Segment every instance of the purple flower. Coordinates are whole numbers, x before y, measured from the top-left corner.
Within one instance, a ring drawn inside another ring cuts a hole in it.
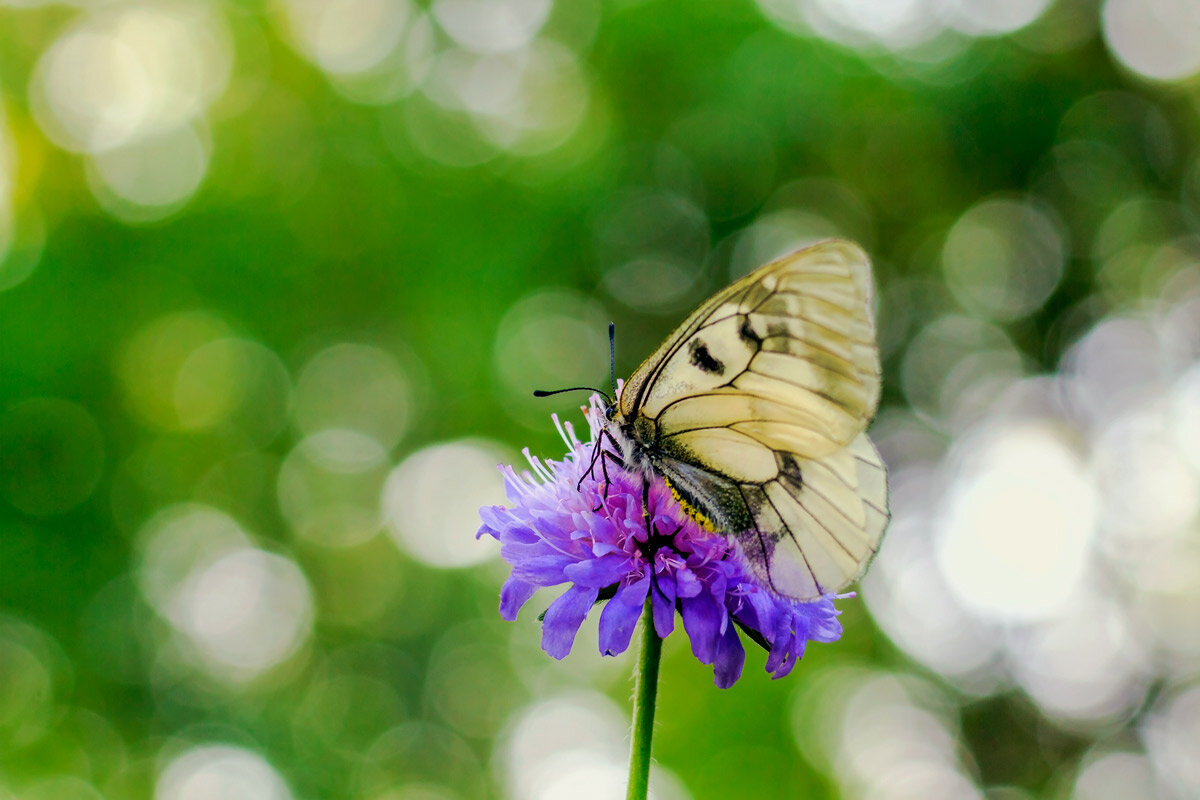
[[[599,650],[604,655],[617,655],[627,648],[649,593],[656,632],[665,639],[674,629],[677,609],[696,658],[714,667],[716,685],[726,689],[740,678],[745,656],[737,627],[770,651],[765,668],[776,679],[788,674],[803,654],[807,641],[833,642],[841,636],[841,626],[831,596],[808,604],[777,596],[757,584],[725,537],[704,530],[684,512],[661,478],[651,482],[649,500],[654,536],[647,530],[642,509],[643,478],[609,463],[607,493],[599,466],[590,472],[593,446],[605,416],[601,400],[593,396],[587,416],[593,441],[579,442],[571,425],[553,419],[569,450],[563,462],[542,461],[524,451],[533,471],[517,474],[511,466],[501,466],[510,507],[492,506],[480,509],[483,525],[476,536],[490,535],[500,541],[502,556],[513,568],[501,591],[500,614],[510,622],[539,588],[567,583],[569,588],[547,608],[543,621],[542,648],[556,660],[568,655],[581,624],[598,599],[607,598],[599,619]]]

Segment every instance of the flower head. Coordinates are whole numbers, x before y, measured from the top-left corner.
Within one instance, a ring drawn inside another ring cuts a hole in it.
[[[524,451],[532,470],[519,474],[510,466],[501,466],[510,507],[492,506],[480,509],[483,525],[476,536],[491,535],[501,542],[501,555],[513,568],[501,591],[500,615],[510,621],[539,588],[567,583],[569,588],[549,606],[543,618],[542,648],[557,660],[567,656],[585,616],[600,599],[607,598],[599,619],[599,649],[603,655],[617,655],[628,647],[648,594],[657,635],[664,638],[674,631],[677,610],[696,658],[714,667],[716,685],[730,687],[741,675],[745,656],[737,628],[770,650],[765,669],[777,679],[789,673],[810,640],[829,642],[839,639],[842,629],[830,596],[805,604],[775,595],[756,583],[727,539],[705,530],[685,513],[660,477],[649,485],[650,530],[643,515],[643,477],[611,463],[592,469],[592,452],[604,421],[603,403],[593,396],[587,414],[592,440],[581,443],[570,424],[553,419],[569,450],[562,461],[541,460]]]

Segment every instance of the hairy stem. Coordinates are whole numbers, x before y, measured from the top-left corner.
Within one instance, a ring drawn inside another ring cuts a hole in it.
[[[648,594],[642,616],[643,640],[635,676],[635,690],[633,712],[633,727],[627,800],[646,800],[648,791],[648,781],[651,753],[651,744],[656,703],[658,676],[662,644],[654,626],[650,595]]]

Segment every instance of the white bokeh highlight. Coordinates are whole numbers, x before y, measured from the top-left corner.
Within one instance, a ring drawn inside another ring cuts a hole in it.
[[[312,621],[312,597],[306,579],[293,562],[283,557],[252,548],[244,548],[224,554],[210,563],[199,565],[188,575],[169,609],[170,620],[201,649],[205,657],[242,675],[256,675],[282,661],[295,652],[310,632]]]
[[[952,592],[969,606],[997,619],[1035,619],[1050,615],[1066,602],[1082,579],[1097,525],[1098,496],[1082,461],[1060,432],[1046,424],[1022,424],[997,428],[964,443],[962,461],[939,524],[938,562]]]
[[[115,216],[132,222],[149,221],[172,213],[189,200],[200,189],[208,170],[211,155],[208,137],[191,125],[183,125],[164,132],[149,134],[134,141],[94,154],[90,160],[88,176],[93,193],[104,207]]]
[[[1169,692],[1159,699],[1148,715],[1142,727],[1142,737],[1156,772],[1162,782],[1173,790],[1178,798],[1194,797],[1200,794],[1200,685],[1193,685]]]
[[[1040,308],[1058,285],[1062,277],[1067,249],[1065,237],[1050,211],[1031,202],[1007,198],[992,198],[975,205],[963,214],[948,233],[942,255],[943,267],[948,287],[965,306],[994,319],[1009,320],[1024,317]]]
[[[433,6],[433,16],[450,37],[463,47],[480,53],[511,51],[528,45],[546,22],[553,4],[550,0],[437,0]]]
[[[505,460],[505,448],[491,441],[467,439],[432,445],[412,453],[390,473],[383,488],[382,507],[387,530],[401,550],[424,564],[446,568],[470,566],[491,559],[497,551],[489,537],[478,541],[474,535],[480,524],[478,511],[481,506],[504,504],[505,498],[497,464]]]
[[[379,498],[389,467],[386,451],[373,439],[356,431],[334,428],[308,436],[296,445],[283,461],[277,478],[277,492],[281,511],[296,535],[302,539],[327,547],[351,547],[365,543],[375,536],[382,528]]]
[[[240,747],[221,744],[207,744],[193,747],[172,758],[161,771],[154,789],[154,800],[292,800],[293,796],[282,776],[259,753]]]
[[[1151,763],[1144,753],[1125,751],[1114,751],[1101,753],[1089,754],[1076,777],[1070,800],[1127,800],[1132,797],[1144,800],[1156,800],[1161,796],[1158,792],[1159,786]]]
[[[139,534],[142,556],[137,578],[145,598],[177,635],[176,644],[183,659],[218,679],[239,683],[250,681],[294,655],[310,636],[314,614],[312,593],[304,573],[291,560],[255,547],[249,535],[227,514],[198,504],[172,507],[151,518]]]
[[[1165,81],[1184,80],[1200,71],[1200,6],[1192,0],[1106,0],[1102,10],[1102,31],[1110,50],[1123,65],[1144,77]]]
[[[1146,638],[1134,629],[1120,605],[1109,599],[1110,591],[1091,589],[1077,594],[1053,619],[1008,630],[1006,640],[1012,677],[1051,719],[1059,720],[1069,727],[1096,727],[1120,722],[1142,704],[1148,690],[1151,661]]]
[[[605,696],[594,692],[575,692],[541,700],[522,710],[501,738],[494,767],[511,800],[554,800],[565,797],[587,800],[606,800],[624,795],[628,768],[627,722],[622,712]],[[654,766],[651,772],[649,797],[659,800],[686,800],[690,796],[676,778],[665,770]]]
[[[399,442],[411,424],[414,388],[412,379],[394,356],[379,347],[356,343],[337,343],[317,352],[303,366],[298,376],[292,412],[296,427],[306,435],[335,428],[359,432],[374,439],[387,450]]]
[[[392,55],[401,44],[414,10],[407,0],[283,0],[277,5],[286,29],[296,47],[324,71],[336,76],[363,73],[376,68]]]
[[[834,680],[842,685],[822,700],[829,729],[821,734],[822,757],[830,763],[845,796],[900,800],[912,798],[954,798],[958,800],[983,800],[983,794],[970,776],[969,765],[962,764],[957,727],[945,698],[932,686],[912,677],[886,674],[844,674]]]
[[[231,34],[216,7],[197,3],[134,3],[85,13],[53,42],[35,66],[31,89],[31,105],[35,120],[50,139],[60,147],[77,152],[98,153],[133,142],[142,136],[167,133],[200,117],[227,86],[232,66]]]

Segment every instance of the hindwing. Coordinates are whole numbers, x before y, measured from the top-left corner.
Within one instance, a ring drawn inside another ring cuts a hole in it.
[[[807,601],[838,590],[861,576],[877,550],[888,520],[886,474],[881,458],[864,432],[848,447],[816,460],[788,463],[775,479],[761,485],[741,484],[742,498],[755,525],[732,532],[744,561],[760,581],[780,594]]]

